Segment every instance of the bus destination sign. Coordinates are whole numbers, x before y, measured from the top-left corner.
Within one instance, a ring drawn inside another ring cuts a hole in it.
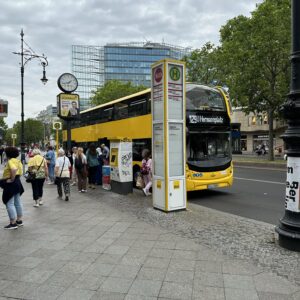
[[[221,116],[213,116],[195,115],[189,115],[189,123],[192,124],[224,124],[225,119]]]

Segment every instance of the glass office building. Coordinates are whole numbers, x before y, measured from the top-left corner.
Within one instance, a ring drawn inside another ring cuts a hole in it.
[[[92,91],[104,85],[105,82],[111,80],[117,80],[126,82],[130,81],[136,85],[142,85],[150,87],[151,81],[151,64],[157,61],[165,58],[180,59],[191,51],[191,49],[176,46],[163,43],[157,43],[148,42],[144,43],[120,43],[108,44],[104,46],[96,46],[72,45],[72,72],[77,78],[79,83],[77,91],[80,97],[81,110],[86,109],[90,107],[90,98],[92,95]]]

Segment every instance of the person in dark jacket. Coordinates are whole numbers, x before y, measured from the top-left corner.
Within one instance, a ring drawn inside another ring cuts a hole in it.
[[[21,182],[20,177],[22,173],[23,166],[20,160],[16,159],[19,155],[19,150],[15,147],[8,147],[4,150],[8,160],[3,172],[3,176],[1,184],[3,191],[2,199],[6,207],[10,221],[10,224],[3,228],[9,230],[13,229],[17,229],[19,226],[23,226],[23,220],[22,222],[23,214],[23,210],[20,196],[24,193],[24,189]]]
[[[87,164],[88,170],[88,179],[89,187],[93,189],[95,189],[96,179],[96,175],[99,163],[98,158],[98,156],[95,145],[93,144],[92,143],[89,147],[89,148],[86,153]]]
[[[1,165],[3,162],[3,157],[4,149],[1,145],[0,152]]]

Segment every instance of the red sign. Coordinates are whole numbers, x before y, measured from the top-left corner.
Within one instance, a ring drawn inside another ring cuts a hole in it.
[[[162,79],[163,77],[163,72],[161,68],[159,66],[155,71],[154,75],[155,81],[159,83]]]

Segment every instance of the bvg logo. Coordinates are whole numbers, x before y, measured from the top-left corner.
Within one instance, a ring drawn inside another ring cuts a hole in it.
[[[201,173],[193,173],[193,177],[201,177],[204,175]]]
[[[216,175],[217,174],[213,173],[212,172],[211,177],[215,177]]]

